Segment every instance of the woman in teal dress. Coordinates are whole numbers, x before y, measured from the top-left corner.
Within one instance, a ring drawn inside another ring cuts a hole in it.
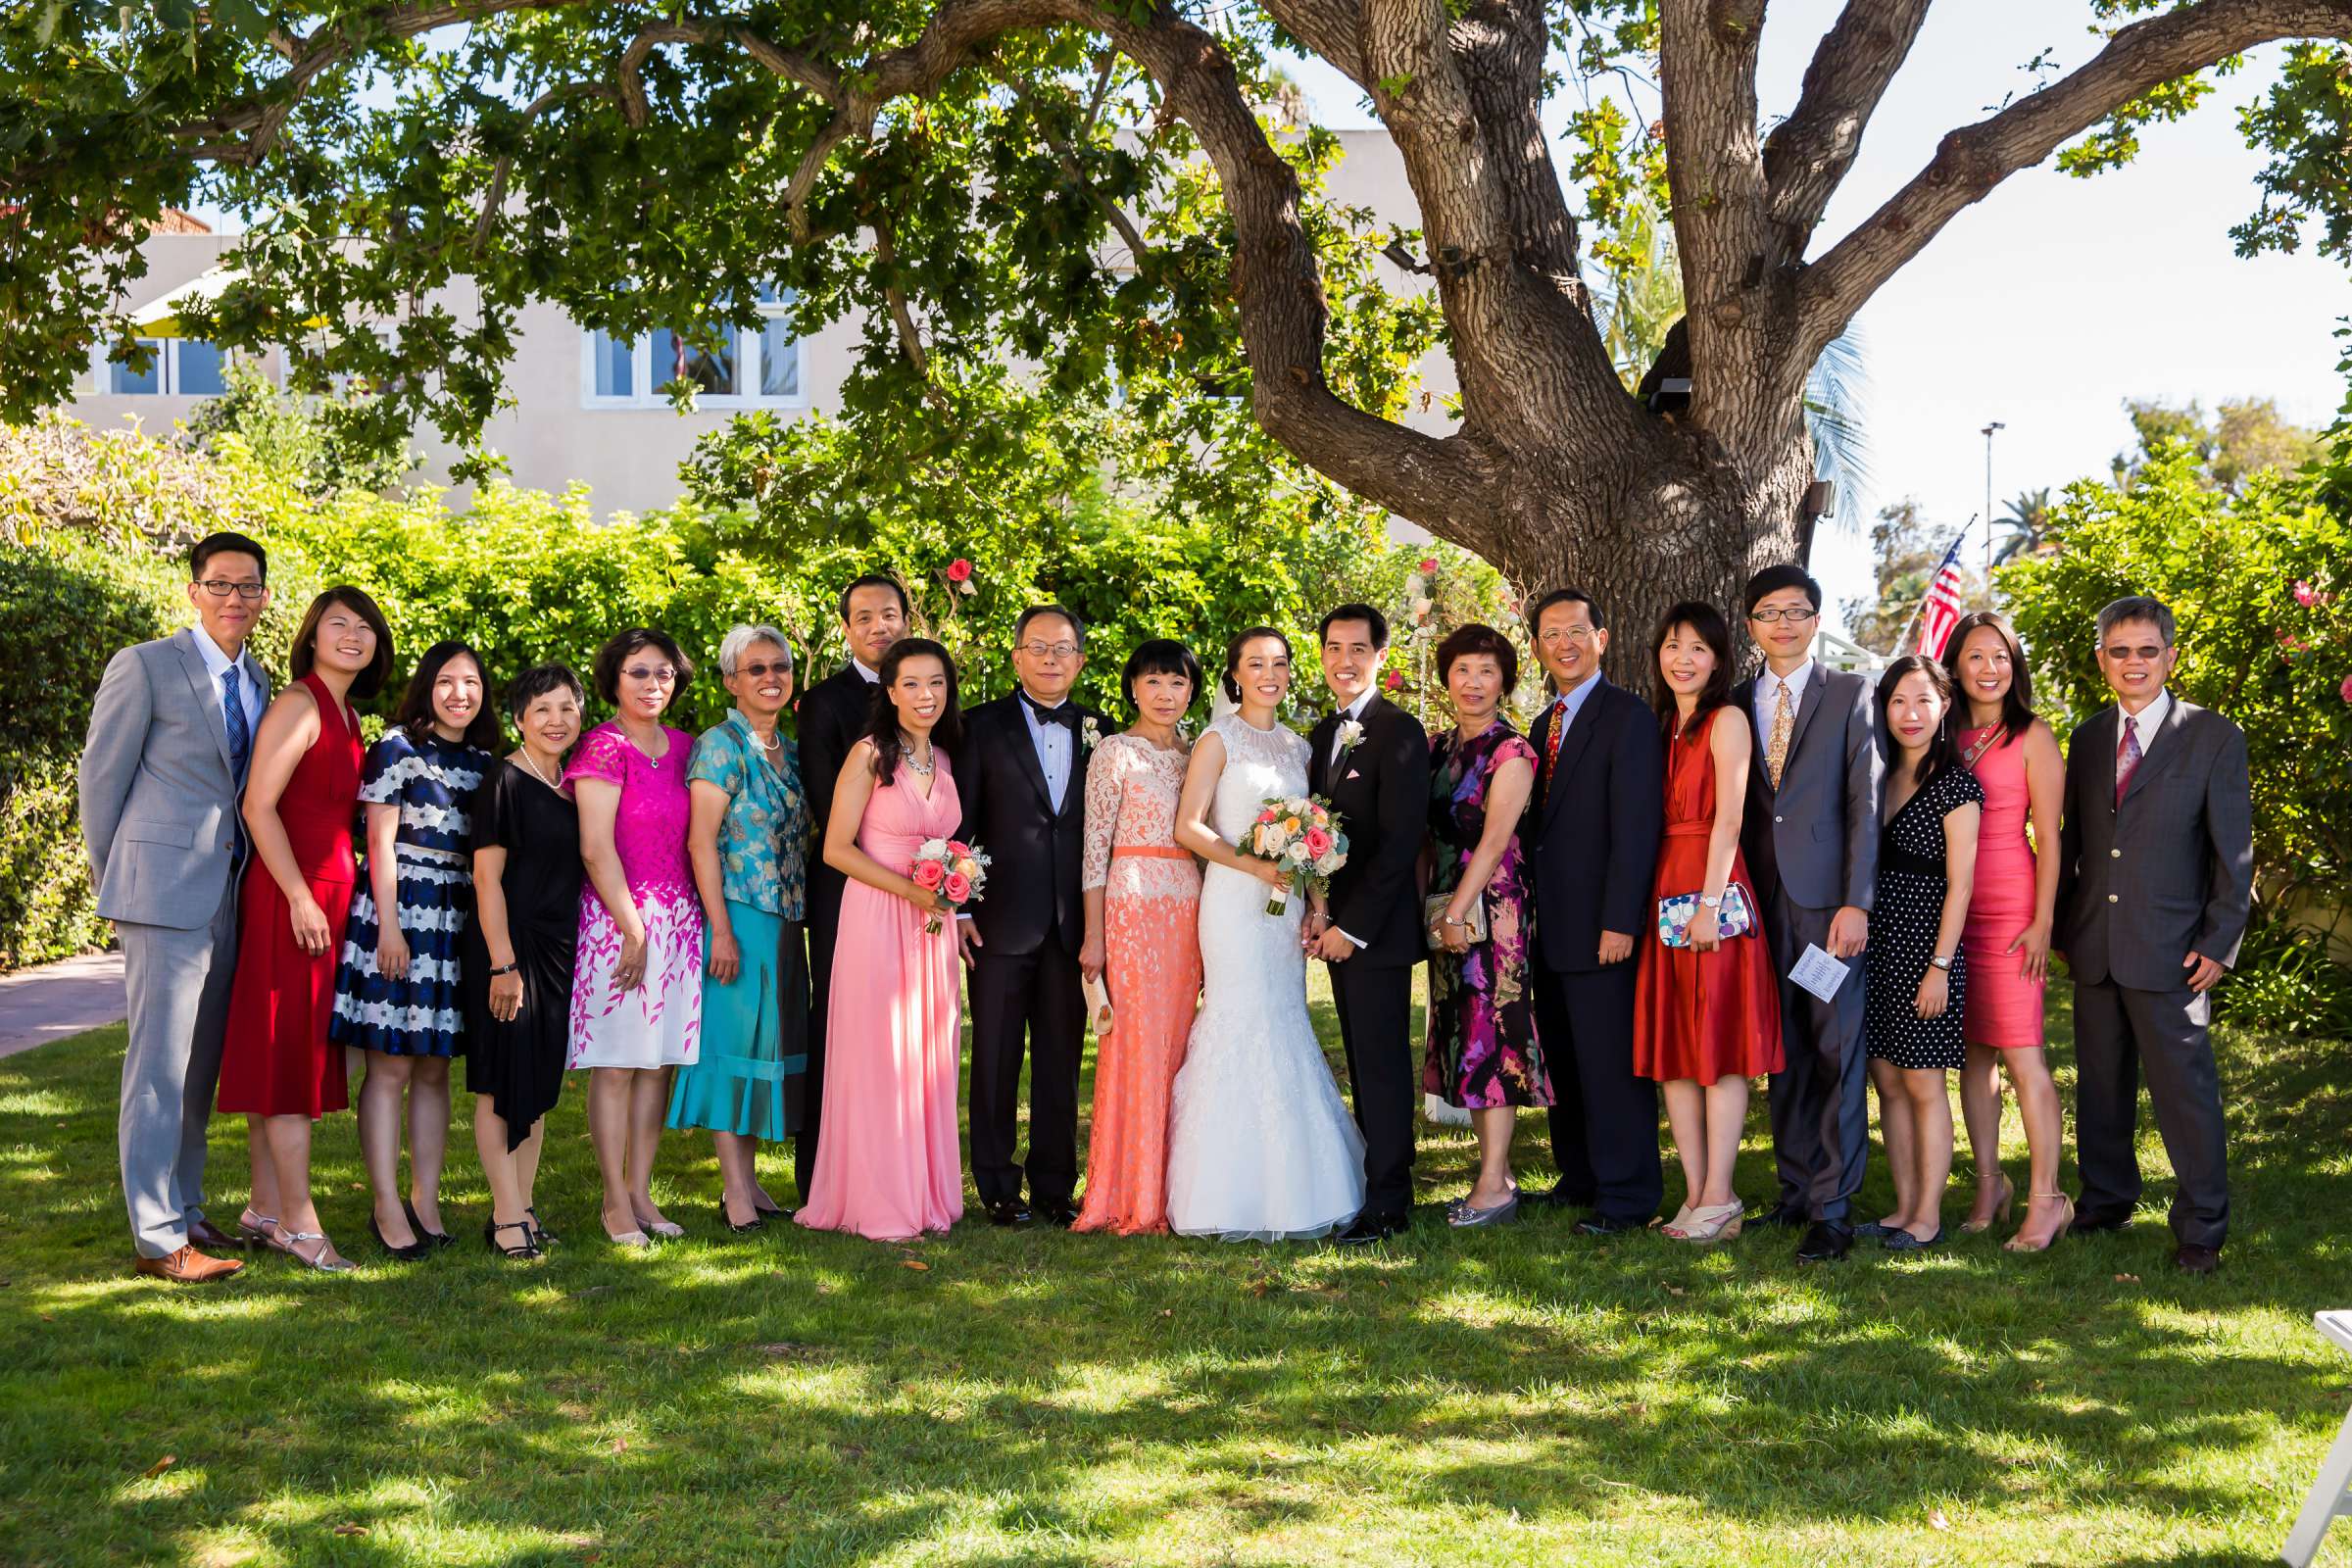
[[[758,1142],[785,1139],[799,1129],[805,1077],[808,987],[803,941],[806,861],[812,829],[793,744],[777,727],[794,688],[792,659],[783,634],[772,627],[737,625],[722,640],[717,663],[737,706],[697,741],[688,776],[692,800],[689,851],[708,928],[700,1058],[677,1072],[667,1115],[670,1128],[705,1128],[713,1132],[723,1183],[721,1219],[736,1234],[756,1230],[781,1209],[760,1185],[755,1168]]]

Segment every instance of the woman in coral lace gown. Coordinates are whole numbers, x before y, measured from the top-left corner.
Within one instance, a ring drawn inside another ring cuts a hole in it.
[[[936,642],[910,637],[894,645],[881,663],[877,683],[887,699],[865,736],[853,745],[837,781],[824,839],[825,861],[849,878],[841,906],[829,999],[819,1144],[800,1225],[892,1242],[947,1230],[963,1214],[963,1193],[958,1131],[960,1013],[958,940],[952,905],[917,885],[908,872],[923,841],[955,834],[962,814],[949,755],[959,735],[954,668],[946,650]]]
[[[1200,868],[1190,852],[1175,844],[1174,825],[1189,755],[1177,728],[1200,686],[1199,661],[1178,642],[1156,639],[1138,646],[1126,663],[1121,685],[1139,717],[1131,729],[1099,745],[1087,768],[1085,842],[1082,880],[1088,925],[1079,962],[1088,979],[1102,978],[1110,1001],[1111,1028],[1098,1031],[1091,1135],[1083,1207],[1073,1229],[1129,1235],[1166,1231],[1167,1132],[1170,1097],[1199,1003],[1202,972],[1199,942]]]

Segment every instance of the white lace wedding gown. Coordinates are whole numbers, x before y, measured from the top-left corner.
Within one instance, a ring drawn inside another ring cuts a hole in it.
[[[1313,1239],[1347,1225],[1363,1206],[1363,1139],[1337,1089],[1309,1021],[1299,928],[1306,900],[1296,895],[1284,916],[1267,916],[1268,884],[1242,872],[1212,863],[1203,874],[1199,910],[1204,995],[1173,1091],[1169,1138],[1167,1215],[1173,1232],[1237,1240]],[[1208,820],[1221,838],[1235,844],[1270,796],[1305,794],[1309,744],[1286,728],[1259,732],[1234,713],[1210,724],[1227,752]]]

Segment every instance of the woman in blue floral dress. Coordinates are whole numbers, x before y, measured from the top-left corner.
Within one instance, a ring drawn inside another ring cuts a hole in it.
[[[717,654],[722,679],[737,704],[724,719],[698,738],[688,775],[693,806],[687,844],[708,928],[700,1055],[677,1072],[666,1118],[670,1128],[706,1128],[713,1132],[722,1177],[721,1219],[736,1233],[754,1231],[781,1210],[757,1180],[757,1142],[780,1140],[799,1131],[806,1073],[808,996],[802,931],[811,818],[799,775],[795,746],[777,727],[794,686],[792,659],[783,634],[770,626],[738,626],[728,631]]]
[[[1429,897],[1447,901],[1430,914],[1430,1008],[1424,1090],[1471,1112],[1481,1152],[1480,1173],[1471,1194],[1449,1206],[1448,1219],[1456,1227],[1499,1224],[1517,1217],[1518,1196],[1510,1165],[1510,1145],[1519,1106],[1549,1106],[1553,1098],[1539,1041],[1531,985],[1533,886],[1519,837],[1520,819],[1533,794],[1537,754],[1506,718],[1501,706],[1516,683],[1517,656],[1509,641],[1491,628],[1472,623],[1442,642],[1436,660],[1454,710],[1455,726],[1433,737]]]

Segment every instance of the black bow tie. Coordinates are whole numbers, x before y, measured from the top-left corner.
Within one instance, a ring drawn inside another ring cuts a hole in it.
[[[1066,701],[1052,707],[1042,704],[1028,693],[1025,688],[1016,688],[1018,697],[1038,717],[1041,722],[1055,724],[1068,728],[1075,726],[1077,714],[1074,704]]]

